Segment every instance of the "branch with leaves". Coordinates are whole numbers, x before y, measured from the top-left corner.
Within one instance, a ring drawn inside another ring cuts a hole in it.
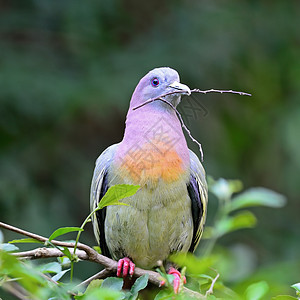
[[[41,243],[45,246],[27,251],[10,253],[15,257],[22,260],[31,260],[45,258],[52,258],[67,257],[71,265],[70,271],[71,273],[70,278],[72,283],[73,276],[74,264],[80,260],[90,261],[104,266],[103,270],[80,283],[76,286],[76,290],[89,285],[93,280],[100,279],[104,279],[117,273],[117,262],[99,253],[94,249],[87,245],[79,242],[80,236],[86,224],[91,221],[92,214],[108,205],[128,205],[119,201],[136,193],[140,186],[124,185],[115,185],[109,189],[94,211],[89,214],[80,227],[63,227],[56,230],[48,238],[19,228],[2,222],[0,222],[0,227],[25,236],[28,238],[14,240],[9,242],[8,246],[17,243]],[[165,274],[143,269],[136,267],[134,271],[133,277],[140,279],[146,280],[146,284],[150,283],[156,286],[160,287],[163,280],[167,286],[170,280]],[[59,241],[55,238],[71,232],[77,232],[77,236],[75,242]],[[196,299],[204,299],[201,294],[188,289],[182,286],[181,291],[185,294]],[[19,294],[20,287],[16,283],[12,284],[6,284],[5,287],[12,293]],[[54,280],[47,276],[43,275],[47,280],[57,284]],[[27,295],[23,294],[19,299],[26,299]]]
[[[49,239],[40,235],[35,234],[5,223],[0,222],[0,227],[28,237],[28,239],[13,240],[11,243],[26,242],[43,243],[47,246],[53,246],[53,248],[44,247],[22,252],[11,253],[14,256],[24,259],[35,259],[59,257],[66,256],[66,248],[71,255],[71,259],[91,261],[103,265],[104,269],[98,273],[92,276],[79,284],[78,287],[87,286],[94,280],[99,279],[104,279],[117,273],[117,262],[107,257],[100,254],[92,248],[82,243],[74,243],[58,241],[50,238]],[[143,276],[147,276],[148,282],[160,287],[163,277],[159,273],[150,270],[146,270],[136,267],[133,276],[138,278]],[[190,290],[182,286],[183,293],[187,294],[196,299],[203,299],[202,295],[196,292]],[[64,234],[73,231],[75,227],[66,227],[58,229],[60,233]],[[56,231],[50,236],[57,236]],[[12,292],[12,286],[8,289]]]
[[[146,287],[149,282],[158,287],[163,279],[169,284],[173,279],[158,268],[157,272],[135,268],[134,276],[136,280],[130,291],[122,291],[123,279],[113,277],[117,269],[117,262],[100,254],[96,250],[85,244],[78,242],[85,226],[91,219],[92,214],[107,205],[124,205],[120,200],[134,194],[139,187],[127,185],[117,185],[110,188],[97,207],[84,221],[80,227],[65,227],[55,230],[49,238],[0,222],[0,227],[25,236],[26,238],[12,241],[8,244],[3,244],[0,237],[0,257],[0,286],[19,299],[78,299],[82,300],[89,299],[102,299],[109,295],[113,300],[126,299],[136,299],[140,291]],[[241,229],[255,227],[256,219],[252,212],[244,209],[254,206],[281,207],[285,204],[285,198],[281,195],[264,188],[252,188],[241,193],[242,183],[237,180],[230,180],[220,179],[216,181],[208,177],[209,190],[218,199],[218,209],[211,225],[206,227],[198,257],[190,253],[172,255],[169,259],[182,268],[182,275],[187,271],[189,288],[183,287],[183,281],[180,286],[180,297],[192,299],[208,299],[217,293],[232,299],[238,299],[238,295],[232,290],[222,284],[221,279],[224,275],[219,273],[220,268],[219,261],[225,261],[222,257],[212,251],[217,240],[228,233]],[[60,278],[68,271],[72,273],[75,263],[82,260],[93,262],[104,266],[103,270],[80,283],[60,283]],[[29,251],[17,252],[14,243],[40,243],[44,246]],[[267,295],[268,287],[265,281],[261,281],[246,287],[255,295],[257,290],[262,291]],[[173,291],[167,288],[159,289],[156,299],[174,299]],[[31,259],[52,258],[57,258],[60,262],[52,262],[33,267],[30,263]],[[57,241],[58,237],[71,232],[77,232],[76,242]],[[71,265],[71,269],[61,269],[66,267],[65,261]],[[300,290],[298,283],[292,287]],[[51,278],[47,273],[56,273]],[[11,254],[6,251],[15,251]]]
[[[1,227],[28,237],[33,240],[24,239],[22,240],[17,240],[11,241],[11,243],[22,242],[39,242],[43,243],[48,244],[56,248],[48,248],[44,247],[28,251],[13,253],[16,257],[31,259],[37,259],[44,258],[59,257],[66,256],[64,251],[66,247],[72,255],[70,258],[72,259],[77,258],[81,260],[85,260],[93,262],[100,264],[105,267],[106,272],[99,272],[102,274],[97,276],[97,279],[101,278],[105,278],[109,275],[116,273],[117,269],[117,262],[107,257],[100,254],[92,248],[82,243],[77,243],[77,248],[74,253],[75,243],[66,242],[58,241],[41,236],[18,228],[7,224],[0,221],[0,227]],[[144,270],[139,267],[135,268],[134,276],[139,277],[148,274],[149,276],[149,282],[155,285],[159,286],[161,281],[161,275],[153,271]],[[59,229],[65,229],[64,227]],[[73,228],[71,227],[65,227],[68,228]]]

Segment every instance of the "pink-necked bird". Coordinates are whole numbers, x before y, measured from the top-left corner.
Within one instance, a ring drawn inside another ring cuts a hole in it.
[[[136,194],[122,201],[130,206],[109,206],[97,212],[93,219],[94,232],[103,254],[118,261],[117,276],[133,275],[135,265],[147,269],[157,266],[159,261],[165,262],[170,254],[177,252],[193,252],[197,246],[201,236],[206,217],[207,199],[207,186],[204,169],[197,156],[188,147],[183,133],[181,124],[174,110],[170,105],[161,101],[154,101],[137,109],[133,109],[146,101],[174,91],[178,92],[164,97],[164,99],[176,107],[181,102],[181,95],[191,95],[189,87],[180,83],[179,76],[175,70],[167,67],[154,69],[145,75],[138,84],[132,96],[126,120],[126,126],[124,136],[122,141],[107,148],[97,159],[91,186],[91,210],[95,209],[108,188],[116,184],[131,184],[141,186]],[[174,289],[177,293],[181,274],[175,269],[170,266],[168,272],[174,275]]]

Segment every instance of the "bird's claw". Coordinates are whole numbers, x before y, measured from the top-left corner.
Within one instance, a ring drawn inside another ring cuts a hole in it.
[[[118,261],[117,270],[117,276],[120,277],[133,276],[134,271],[135,267],[135,265],[129,258],[125,257],[126,258],[123,258]]]
[[[171,267],[168,273],[169,274],[174,276],[173,283],[173,285],[174,293],[177,294],[179,290],[180,285],[181,277],[182,276],[180,272],[174,268]],[[184,276],[183,276],[183,282],[185,285],[186,281],[186,277]]]

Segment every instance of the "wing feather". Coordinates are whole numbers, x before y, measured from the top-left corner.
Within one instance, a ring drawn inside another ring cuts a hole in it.
[[[102,198],[105,194],[110,186],[109,184],[108,175],[110,168],[111,163],[118,144],[116,144],[107,148],[97,159],[95,167],[92,181],[91,185],[90,200],[90,209],[91,211],[95,210]],[[100,246],[103,255],[111,257],[106,241],[105,236],[105,228],[106,208],[103,208],[92,215],[92,220],[94,232],[97,241]]]
[[[188,252],[194,252],[200,240],[203,231],[204,225],[206,218],[208,197],[208,193],[207,184],[205,176],[205,171],[203,167],[195,153],[190,150],[190,165],[191,173],[190,180],[187,186],[188,193],[191,199],[191,203],[193,222],[194,229],[193,230],[193,236],[191,245]]]

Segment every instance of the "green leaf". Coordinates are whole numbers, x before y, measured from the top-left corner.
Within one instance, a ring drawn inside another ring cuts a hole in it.
[[[137,295],[139,291],[147,287],[149,276],[149,274],[146,274],[142,276],[137,279],[131,289],[132,290],[130,290],[133,295]]]
[[[228,212],[239,209],[247,207],[260,206],[264,206],[276,208],[279,208],[285,205],[286,199],[284,196],[273,191],[265,188],[257,187],[259,188],[251,188],[237,196],[233,198],[231,202],[226,205],[226,209]]]
[[[115,185],[109,188],[105,195],[104,196],[101,200],[98,205],[98,208],[101,209],[109,205],[129,205],[124,203],[118,202],[121,200],[127,197],[129,197],[135,194],[140,187],[141,186],[135,185],[131,185],[124,184],[120,185]]]
[[[187,270],[188,273],[198,275],[205,272],[214,265],[219,258],[216,256],[212,256],[202,257],[200,258],[191,253],[185,253],[179,252],[175,254],[173,254],[168,258],[173,262],[174,262],[180,266],[182,266],[180,267],[186,266]]]
[[[60,249],[71,262],[73,258],[71,253],[70,252],[69,248],[65,247],[64,246],[62,250],[61,246]]]
[[[76,299],[91,300],[99,299],[104,300],[121,300],[123,295],[124,294],[118,291],[106,288],[101,288],[99,289],[93,289],[86,292],[83,296],[77,297],[76,298]]]
[[[57,257],[58,262],[60,263],[62,267],[66,267],[70,265],[71,261],[67,256],[62,256],[64,257]],[[67,248],[66,248],[66,249],[70,250]]]
[[[50,241],[54,239],[59,236],[63,235],[70,232],[79,231],[83,231],[83,229],[79,227],[61,227],[63,228],[59,228],[53,232],[49,238],[49,242]]]
[[[2,274],[9,276],[11,278],[18,278],[18,282],[30,293],[34,293],[40,288],[49,284],[47,280],[40,276],[40,273],[38,272],[28,264],[22,262],[12,255],[4,251],[0,251],[0,260],[1,264],[0,273],[0,277],[2,277]]]
[[[21,239],[18,239],[10,241],[8,242],[11,243],[38,243],[43,244],[43,242],[37,240],[32,238],[25,238]]]
[[[62,271],[61,266],[58,262],[52,262],[38,266],[38,268],[37,268],[40,272],[45,273],[56,273],[56,274]]]
[[[174,294],[173,292],[166,289],[161,290],[155,297],[154,300],[163,300],[172,299],[174,298]]]
[[[18,247],[12,244],[6,243],[2,243],[4,244],[0,244],[0,250],[2,250],[8,252],[18,251],[19,249]]]
[[[237,180],[226,180],[222,178],[219,179],[219,180],[211,182],[209,190],[219,199],[226,200],[230,199],[233,193],[238,193],[236,192],[242,191],[241,190],[243,186],[241,181]]]
[[[93,246],[93,249],[96,251],[100,254],[102,254],[101,248],[98,246]]]
[[[101,286],[104,280],[102,279],[94,279],[96,280],[92,280],[88,286],[85,292],[85,294],[87,294],[94,289],[99,289]]]
[[[256,224],[256,218],[252,212],[248,211],[243,211],[231,217],[226,217],[217,222],[215,230],[216,237],[220,237],[230,232],[244,228],[253,228]]]
[[[121,291],[123,284],[123,280],[122,278],[112,277],[107,277],[102,283],[101,288],[107,288],[118,291]]]
[[[298,300],[298,298],[290,296],[291,295],[279,295],[271,298],[273,299],[271,300]]]
[[[266,281],[259,281],[261,282],[254,283],[247,287],[246,292],[245,291],[246,300],[254,300],[265,299],[263,298],[269,290],[269,286]]]
[[[300,292],[300,283],[295,283],[297,284],[293,284],[291,287],[295,289],[299,294]]]

